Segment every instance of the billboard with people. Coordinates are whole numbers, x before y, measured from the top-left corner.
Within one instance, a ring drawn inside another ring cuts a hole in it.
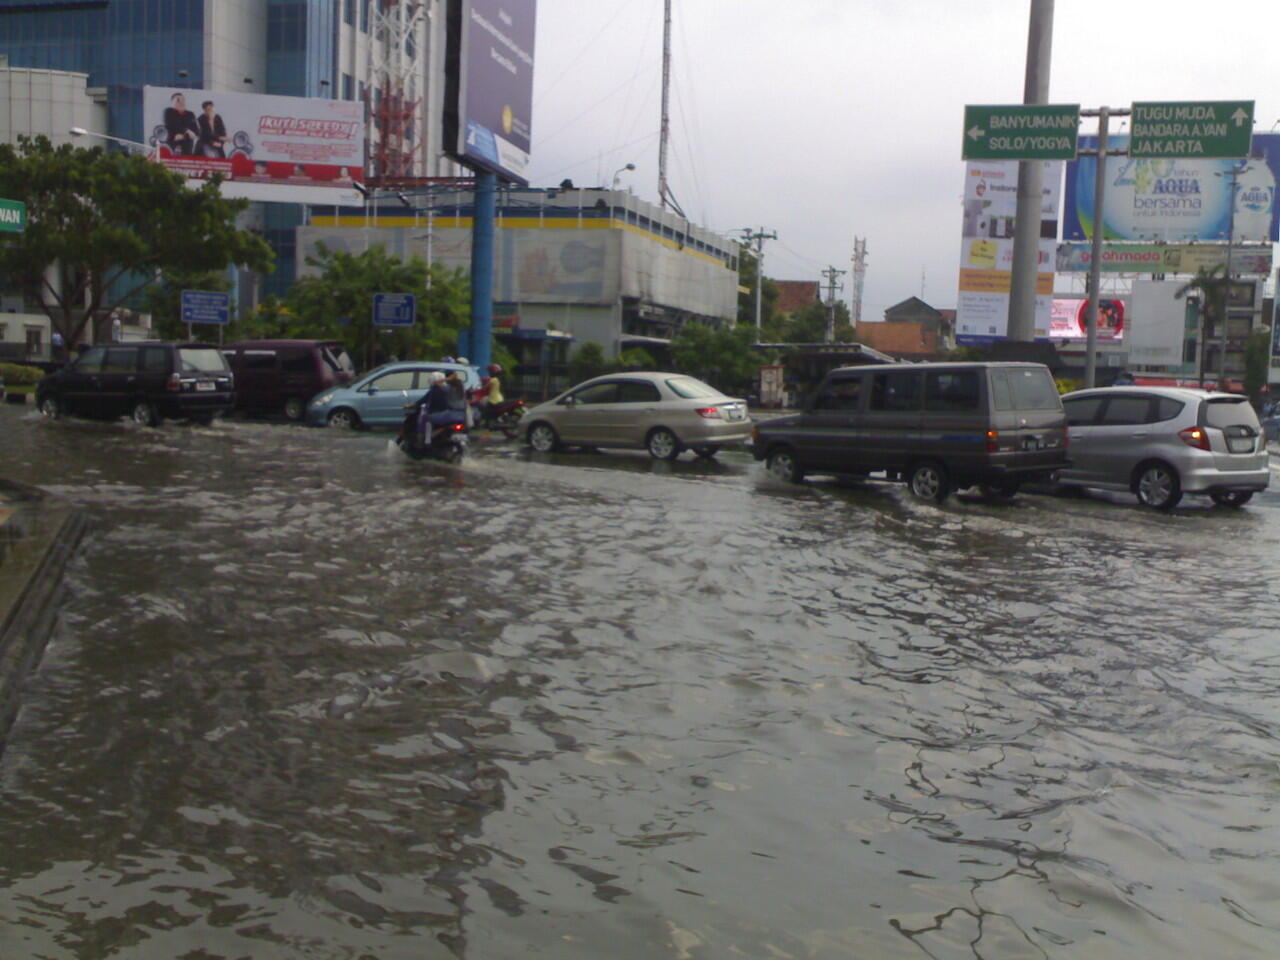
[[[362,103],[348,101],[146,86],[143,99],[144,129],[154,157],[167,168],[196,180],[222,175],[222,195],[264,201],[328,204],[359,204],[363,198],[353,185],[364,177],[365,129]]]

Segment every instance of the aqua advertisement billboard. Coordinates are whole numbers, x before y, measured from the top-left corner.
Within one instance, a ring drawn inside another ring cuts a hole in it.
[[[1229,226],[1235,243],[1277,241],[1280,237],[1280,214],[1276,202],[1277,184],[1280,180],[1280,134],[1259,134],[1252,137],[1251,156],[1244,160],[1245,168],[1238,176],[1234,223],[1230,203],[1232,159],[1137,159],[1124,156],[1108,156],[1106,163],[1103,214],[1105,240],[1161,242],[1198,241],[1227,241]],[[1083,156],[1067,164],[1063,229],[1063,241],[1081,241],[1092,239],[1097,158]],[[1080,150],[1097,149],[1097,137],[1080,137]],[[1108,137],[1109,149],[1125,148],[1127,136]]]
[[[444,126],[446,147],[461,163],[493,172],[505,181],[526,185],[530,155],[536,0],[452,0],[448,8]]]

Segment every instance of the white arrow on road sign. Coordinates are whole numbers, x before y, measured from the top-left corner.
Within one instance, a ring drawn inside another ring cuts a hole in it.
[[[1236,126],[1238,127],[1249,119],[1249,115],[1242,109],[1238,108],[1236,112],[1232,115],[1232,119],[1235,120]]]
[[[975,141],[981,137],[984,136],[986,131],[976,125],[968,131],[968,136]]]

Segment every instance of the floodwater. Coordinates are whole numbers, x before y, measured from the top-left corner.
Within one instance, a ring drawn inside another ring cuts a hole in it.
[[[70,571],[65,612],[0,760],[0,957],[226,960],[492,958],[1272,958],[1280,954],[1280,484],[1239,512],[1187,504],[1169,516],[1143,511],[1128,498],[915,501],[898,485],[778,484],[741,453],[664,465],[632,453],[536,457],[511,444],[483,444],[462,468],[403,460],[380,434],[345,434],[250,420],[196,427],[46,421],[14,407],[0,409],[0,471],[84,507],[95,526]]]

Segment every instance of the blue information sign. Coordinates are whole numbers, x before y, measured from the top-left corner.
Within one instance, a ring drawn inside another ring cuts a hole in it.
[[[215,292],[184,290],[181,294],[181,319],[184,324],[202,323],[207,324],[228,324],[230,320],[230,295],[225,292]]]
[[[378,293],[373,296],[372,323],[376,326],[411,326],[415,323],[416,309],[416,297],[410,294]]]

